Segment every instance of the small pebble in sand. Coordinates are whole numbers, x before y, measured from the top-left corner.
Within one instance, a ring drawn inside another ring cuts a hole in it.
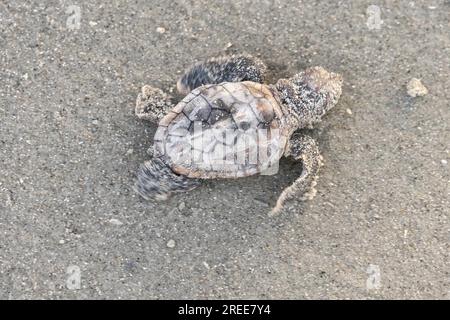
[[[444,159],[441,160],[442,165],[447,165],[448,163],[448,161]]]
[[[347,114],[352,115],[352,110],[348,108],[346,110]]]
[[[109,220],[109,224],[110,223],[117,226],[123,225],[123,224],[120,220],[113,218]]]
[[[408,82],[407,87],[407,91],[408,95],[412,97],[423,96],[427,94],[428,94],[428,89],[422,84],[421,80],[416,78],[413,78]]]
[[[156,32],[157,32],[161,34],[165,33],[166,31],[167,30],[163,27],[158,27],[156,28]]]
[[[175,241],[172,239],[170,239],[167,243],[167,247],[172,248],[176,247],[175,246]]]

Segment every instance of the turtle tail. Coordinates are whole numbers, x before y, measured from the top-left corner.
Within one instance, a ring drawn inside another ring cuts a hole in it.
[[[154,158],[153,160],[147,161],[141,165],[137,173],[137,180],[134,186],[135,191],[146,200],[158,200],[160,201],[165,200],[173,193],[192,190],[200,184],[200,181],[196,179],[191,179],[181,175],[179,175],[174,172],[159,158]]]

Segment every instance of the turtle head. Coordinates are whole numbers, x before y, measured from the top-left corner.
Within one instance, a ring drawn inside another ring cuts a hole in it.
[[[326,71],[323,67],[313,67],[305,70],[288,79],[281,79],[277,82],[276,87],[278,93],[283,104],[288,107],[293,116],[297,121],[300,128],[311,125],[320,121],[321,117],[336,104],[341,94],[343,81],[342,77],[338,74]]]

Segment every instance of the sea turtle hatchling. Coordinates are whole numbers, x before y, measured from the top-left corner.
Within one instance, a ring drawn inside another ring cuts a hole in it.
[[[135,113],[139,117],[159,124],[154,138],[153,157],[142,165],[138,171],[135,189],[145,199],[164,200],[173,193],[187,191],[197,187],[202,179],[243,177],[258,174],[275,174],[278,162],[282,156],[290,156],[302,162],[302,173],[292,184],[283,190],[271,212],[276,213],[280,211],[285,201],[297,196],[302,199],[314,197],[317,173],[321,165],[321,157],[316,142],[309,136],[294,132],[299,129],[309,127],[321,120],[322,116],[336,104],[341,94],[342,79],[340,75],[327,71],[321,67],[312,67],[287,79],[281,79],[274,85],[263,84],[266,67],[260,59],[244,54],[209,59],[188,69],[177,83],[178,91],[186,96],[177,105],[172,104],[173,98],[159,89],[146,85],[138,96]]]

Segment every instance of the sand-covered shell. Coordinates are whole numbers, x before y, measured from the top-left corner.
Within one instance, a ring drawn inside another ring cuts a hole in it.
[[[285,149],[289,134],[283,113],[280,104],[268,85],[247,81],[243,82],[224,83],[203,86],[193,90],[160,121],[155,137],[155,156],[159,157],[172,168],[174,172],[192,178],[230,178],[247,176],[263,172],[277,164]]]

